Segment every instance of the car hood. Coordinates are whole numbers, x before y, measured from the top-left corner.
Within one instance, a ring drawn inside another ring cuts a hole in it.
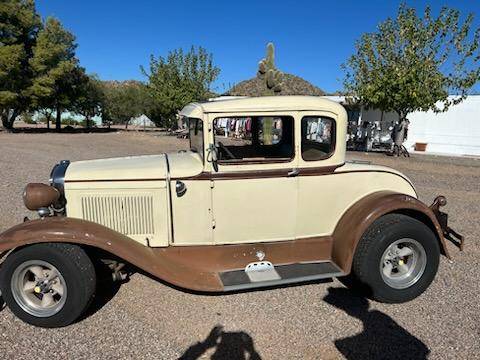
[[[194,176],[200,173],[203,169],[203,163],[201,157],[195,153],[188,151],[183,152],[155,155],[137,156],[105,159],[91,160],[72,162],[67,169],[65,176],[65,181],[69,182],[84,181],[128,181],[157,180],[166,179],[170,171],[170,177],[174,178]]]

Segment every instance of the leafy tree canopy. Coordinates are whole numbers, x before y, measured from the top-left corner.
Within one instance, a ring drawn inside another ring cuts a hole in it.
[[[33,56],[30,60],[30,64],[35,75],[35,78],[30,89],[34,105],[40,108],[44,108],[55,109],[57,114],[56,123],[57,131],[61,126],[61,114],[63,110],[72,108],[81,88],[82,83],[85,77],[84,69],[79,66],[78,60],[75,56],[76,43],[74,35],[67,31],[57,19],[51,17],[46,20],[44,28],[39,32],[37,42],[33,50]]]
[[[454,105],[464,99],[473,85],[480,79],[479,52],[480,29],[471,30],[473,15],[469,14],[462,23],[459,11],[444,7],[436,18],[432,16],[430,7],[426,8],[422,17],[418,16],[415,10],[402,4],[395,19],[388,19],[379,25],[377,32],[364,34],[356,44],[356,53],[348,59],[344,66],[346,73],[344,84],[346,91],[367,107],[374,107],[386,111],[396,111],[402,120],[411,112],[421,110],[446,111],[450,105]],[[455,99],[449,98],[448,94],[458,94]]]
[[[76,95],[73,101],[73,105],[72,107],[73,111],[85,117],[86,127],[90,128],[91,124],[90,122],[93,117],[102,114],[102,110],[105,104],[106,100],[104,89],[102,84],[98,77],[94,75],[87,76],[86,74],[80,77],[76,91]]]
[[[181,49],[170,51],[165,59],[161,55],[158,59],[151,55],[150,62],[149,71],[141,68],[144,75],[148,78],[147,89],[149,104],[146,115],[158,126],[172,127],[175,121],[176,114],[184,106],[193,101],[202,101],[207,99],[211,94],[210,90],[211,84],[219,77],[220,69],[213,62],[213,55],[205,49],[201,47],[197,48],[193,47],[186,53]]]
[[[105,96],[102,112],[103,121],[115,124],[123,124],[128,128],[129,121],[133,118],[142,115],[146,110],[145,102],[147,98],[145,87],[142,83],[135,81],[131,81],[127,82],[103,82],[103,89]]]
[[[4,128],[11,129],[17,116],[29,106],[29,98],[27,90],[31,82],[31,70],[28,59],[32,56],[32,49],[35,43],[36,37],[41,25],[41,21],[39,16],[35,10],[35,5],[33,0],[2,0],[0,3],[0,115]]]

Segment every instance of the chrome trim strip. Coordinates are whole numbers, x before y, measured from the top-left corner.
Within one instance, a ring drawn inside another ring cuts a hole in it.
[[[64,190],[65,176],[67,169],[70,164],[70,160],[63,160],[54,166],[54,167],[51,172],[50,177],[50,185],[54,187],[59,191],[62,196],[64,196]]]

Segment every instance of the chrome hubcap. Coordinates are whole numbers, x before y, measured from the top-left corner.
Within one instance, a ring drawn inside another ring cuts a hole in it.
[[[48,317],[54,315],[62,309],[65,303],[67,294],[67,288],[64,278],[54,266],[47,262],[39,260],[31,260],[23,263],[17,267],[12,276],[11,283],[12,294],[16,302],[23,310],[32,315],[38,317]]]
[[[395,289],[405,289],[415,284],[420,279],[424,272],[426,267],[426,254],[422,245],[416,240],[408,238],[403,238],[392,243],[385,251],[382,256],[380,263],[380,271],[382,278],[386,284]]]

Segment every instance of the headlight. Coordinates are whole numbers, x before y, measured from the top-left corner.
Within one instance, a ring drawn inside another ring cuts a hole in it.
[[[65,174],[70,162],[69,160],[62,160],[61,162],[55,165],[51,172],[50,177],[50,185],[54,187],[58,190],[62,197],[64,196],[64,186]]]
[[[29,183],[26,187],[23,194],[23,198],[25,206],[30,210],[35,211],[42,209],[47,209],[58,201],[60,197],[59,191],[53,187],[45,184],[33,183]]]

